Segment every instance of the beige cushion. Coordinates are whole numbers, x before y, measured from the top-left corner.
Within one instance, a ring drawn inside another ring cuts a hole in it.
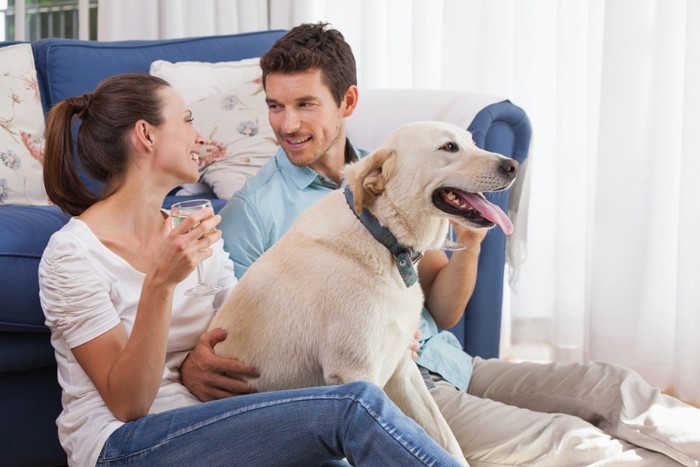
[[[49,205],[43,182],[43,151],[44,119],[31,46],[27,44],[19,44],[0,48],[0,204],[27,205]]]
[[[208,184],[219,198],[228,199],[277,151],[277,143],[268,119],[267,107],[264,98],[264,92],[259,82],[249,82],[227,92],[209,96],[189,105],[195,118],[194,124],[208,142],[200,151],[200,169],[201,179]]]
[[[150,67],[150,74],[166,80],[179,92],[187,104],[217,93],[225,92],[241,84],[257,79],[261,74],[259,63],[259,58],[251,58],[238,61],[210,63],[206,62],[186,61],[173,63],[163,60],[154,61]]]

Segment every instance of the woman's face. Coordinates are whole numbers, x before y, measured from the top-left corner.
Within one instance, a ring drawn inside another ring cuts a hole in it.
[[[154,146],[156,154],[154,161],[164,170],[177,178],[177,184],[196,182],[199,178],[199,151],[204,140],[201,134],[194,128],[192,112],[186,106],[181,96],[173,88],[165,87],[159,91],[163,105],[162,109],[163,123],[153,130]]]

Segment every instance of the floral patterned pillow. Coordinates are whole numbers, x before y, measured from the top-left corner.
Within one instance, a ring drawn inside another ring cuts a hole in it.
[[[178,91],[188,105],[193,102],[204,98],[210,95],[226,91],[232,88],[255,79],[262,74],[259,64],[259,57],[236,61],[216,62],[182,61],[178,62],[171,62],[164,60],[157,60],[151,63],[149,74],[165,79],[172,87]]]
[[[242,187],[246,180],[257,172],[261,166],[275,154],[278,146],[273,132],[268,120],[267,106],[260,78],[256,78],[229,91],[210,95],[189,105],[194,117],[194,125],[207,141],[200,151],[200,168],[201,180],[210,186],[218,198],[230,199],[235,192]]]
[[[44,120],[31,46],[30,44],[19,44],[0,48],[0,205],[49,205],[43,182],[43,146]]]

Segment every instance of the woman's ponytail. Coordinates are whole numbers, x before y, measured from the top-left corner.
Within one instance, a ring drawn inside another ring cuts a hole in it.
[[[89,191],[78,174],[74,153],[71,126],[75,115],[83,116],[91,100],[87,94],[81,97],[68,98],[55,105],[48,113],[45,135],[46,141],[44,167],[43,173],[45,189],[50,200],[68,214],[74,216],[80,215],[83,211],[100,199]]]
[[[161,88],[169,86],[167,82],[157,77],[142,73],[115,75],[100,83],[94,92],[75,97],[65,99],[54,106],[47,116],[44,173],[44,184],[50,200],[72,216],[79,215],[96,202],[116,191],[126,176],[130,161],[130,143],[129,134],[136,122],[142,119],[156,127],[162,123],[162,102],[158,92]],[[104,185],[103,193],[92,193],[79,176],[77,164],[85,175]],[[81,121],[77,134],[77,148],[73,145],[72,125],[76,117]]]

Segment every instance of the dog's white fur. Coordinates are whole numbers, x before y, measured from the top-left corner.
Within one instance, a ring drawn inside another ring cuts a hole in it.
[[[407,288],[400,277],[393,256],[365,228],[347,204],[342,190],[337,190],[304,212],[282,238],[253,264],[213,319],[210,327],[222,327],[228,331],[228,338],[216,346],[217,354],[238,359],[259,369],[261,376],[248,382],[260,391],[338,384],[361,380],[373,382],[384,388],[389,397],[455,457],[467,464],[458,443],[427,389],[408,349],[419,320],[424,298],[419,283]],[[468,132],[448,123],[420,122],[402,126],[389,136],[380,150],[345,168],[344,174],[354,193],[356,209],[366,208],[405,245],[419,251],[439,247],[445,237],[450,217],[474,228],[484,228],[458,216],[451,216],[435,207],[431,197],[436,189],[447,186],[470,192],[494,191],[506,188],[513,181],[498,168],[505,158],[476,148]]]

